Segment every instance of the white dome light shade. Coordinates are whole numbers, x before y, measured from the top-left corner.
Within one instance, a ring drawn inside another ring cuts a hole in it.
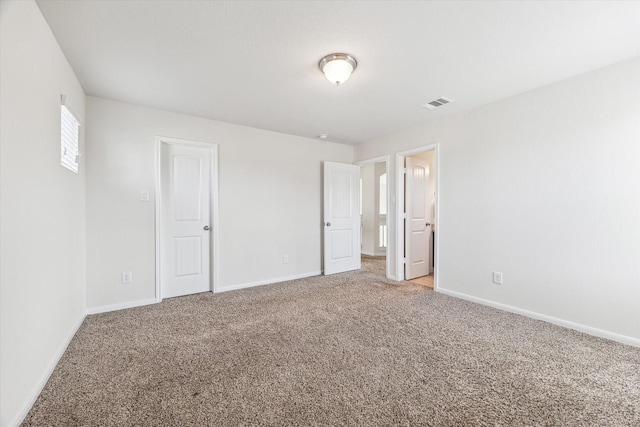
[[[329,81],[337,86],[345,82],[350,76],[357,66],[357,62],[351,55],[340,53],[335,53],[326,56],[320,60],[319,67]]]

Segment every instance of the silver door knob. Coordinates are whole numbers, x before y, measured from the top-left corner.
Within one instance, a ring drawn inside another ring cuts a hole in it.
[[[326,222],[325,226],[326,225],[327,226],[331,226],[331,223],[330,222]]]
[[[210,230],[210,227],[207,225],[205,225],[203,229],[206,231]]]

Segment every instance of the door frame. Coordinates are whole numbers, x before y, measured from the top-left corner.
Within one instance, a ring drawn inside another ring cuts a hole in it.
[[[155,294],[156,302],[162,302],[162,288],[161,284],[162,272],[161,252],[162,230],[162,167],[162,145],[181,145],[207,149],[210,154],[210,220],[211,224],[210,243],[210,257],[209,290],[214,293],[218,291],[219,264],[218,257],[219,228],[218,223],[218,184],[219,180],[218,157],[218,144],[167,137],[155,136],[155,164],[156,168],[155,185],[155,261],[156,267]]]
[[[396,227],[395,226],[396,236],[396,279],[399,281],[405,281],[405,269],[404,248],[405,242],[404,221],[405,193],[404,170],[404,159],[409,156],[427,151],[435,151],[436,178],[435,187],[435,211],[437,232],[434,237],[434,291],[438,291],[439,285],[439,268],[440,260],[439,251],[442,227],[441,226],[442,219],[440,213],[440,172],[439,149],[439,143],[429,145],[415,148],[409,150],[401,151],[396,153],[396,205],[395,209]]]
[[[387,212],[387,246],[385,249],[385,275],[387,279],[392,279],[390,272],[390,268],[392,260],[390,258],[390,246],[391,238],[390,240],[391,222],[391,217],[390,213],[392,209],[391,201],[390,170],[390,154],[385,156],[381,156],[370,159],[359,161],[354,163],[355,165],[362,166],[369,164],[379,163],[384,161],[386,166],[387,184],[386,200]]]

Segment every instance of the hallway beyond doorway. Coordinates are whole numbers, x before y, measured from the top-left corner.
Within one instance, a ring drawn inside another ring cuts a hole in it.
[[[409,282],[423,286],[424,286],[433,290],[434,288],[434,278],[433,274],[430,274],[430,275],[418,277],[414,279],[408,280]]]

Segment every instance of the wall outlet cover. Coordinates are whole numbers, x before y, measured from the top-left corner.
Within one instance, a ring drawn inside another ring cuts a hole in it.
[[[493,283],[498,284],[503,284],[503,273],[501,272],[493,272]]]
[[[122,272],[122,283],[125,284],[132,283],[132,272]]]

